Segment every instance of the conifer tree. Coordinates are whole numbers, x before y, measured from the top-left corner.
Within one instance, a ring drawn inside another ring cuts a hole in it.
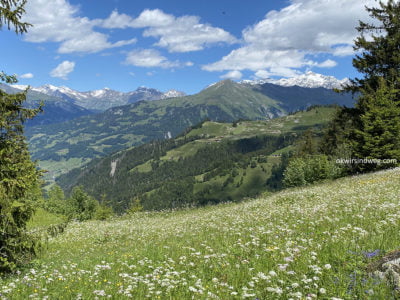
[[[340,135],[332,131],[325,136],[327,144],[339,146],[349,145],[352,150],[352,155],[358,158],[381,159],[397,159],[400,163],[398,137],[399,133],[400,95],[400,2],[392,0],[385,2],[380,1],[378,7],[366,8],[373,22],[369,23],[360,21],[357,29],[360,35],[355,41],[354,50],[358,53],[353,60],[353,65],[364,77],[352,79],[350,84],[343,91],[352,91],[358,98],[355,108],[345,109],[338,113],[333,124],[338,124],[341,131]],[[357,166],[351,166],[351,171],[360,171],[371,170],[381,166],[374,164],[367,166],[362,164]],[[387,167],[392,165],[388,163]],[[345,126],[339,124],[347,124]]]
[[[0,89],[0,217],[0,273],[12,270],[17,266],[24,263],[34,256],[37,242],[25,233],[26,223],[34,211],[34,202],[40,194],[40,173],[31,159],[23,133],[23,123],[28,119],[33,117],[41,109],[27,109],[23,107],[27,91],[11,95]],[[10,30],[10,26],[14,26],[17,34],[25,32],[29,24],[20,22],[26,1],[12,0],[0,0],[0,29],[5,23]],[[17,83],[16,77],[7,75],[0,71],[0,81],[8,84]]]
[[[21,22],[21,18],[25,11],[25,7],[27,0],[0,0],[0,29],[2,29],[3,25],[7,25],[9,31],[13,26],[16,34],[21,34],[27,32],[28,27],[33,26],[26,22]]]
[[[386,4],[380,0],[379,5],[381,7],[366,8],[371,18],[375,20],[373,24],[360,21],[357,30],[361,35],[356,38],[354,50],[360,52],[353,60],[353,65],[364,77],[351,80],[351,85],[346,89],[355,92],[363,92],[367,88],[377,90],[380,84],[379,82],[381,77],[396,89],[400,89],[400,2],[392,0],[388,0]]]
[[[378,159],[383,160],[388,159],[400,162],[400,109],[399,100],[397,97],[398,91],[392,85],[388,86],[384,79],[380,76],[378,84],[378,88],[375,90],[367,86],[358,101],[357,105],[362,112],[360,116],[360,128],[356,129],[355,133],[357,137],[354,144],[354,148],[356,156],[361,158]],[[359,169],[366,170],[394,166],[396,163],[387,163],[383,166],[378,163],[370,163],[365,165],[361,165]]]

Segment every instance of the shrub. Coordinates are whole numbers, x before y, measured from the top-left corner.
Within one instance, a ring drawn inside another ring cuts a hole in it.
[[[45,199],[43,206],[44,209],[52,213],[66,215],[67,213],[67,205],[64,193],[62,189],[57,185],[53,185],[50,189],[47,194],[47,199]]]
[[[31,236],[26,233],[26,223],[34,212],[33,200],[29,197],[20,198],[17,200],[12,199],[5,191],[1,184],[0,186],[0,274],[7,272],[12,271],[19,266],[23,265],[30,261],[37,253],[40,247],[40,243]]]
[[[99,204],[95,199],[84,192],[82,188],[78,186],[73,189],[71,196],[67,201],[67,216],[71,219],[75,219],[79,221],[89,220],[93,218],[97,208]]]
[[[131,203],[127,211],[125,212],[128,214],[133,214],[137,212],[143,211],[143,207],[139,198],[137,197],[133,199],[132,199]]]
[[[102,204],[102,205],[97,206],[97,208],[94,214],[94,219],[99,220],[106,220],[110,218],[114,215],[113,209],[110,207]]]
[[[327,155],[316,155],[314,156],[309,156],[305,157],[297,158],[290,160],[288,165],[284,172],[284,177],[283,182],[286,187],[300,186],[313,183],[321,180],[339,178],[342,174],[342,169],[340,166],[336,165],[334,161],[329,159]]]

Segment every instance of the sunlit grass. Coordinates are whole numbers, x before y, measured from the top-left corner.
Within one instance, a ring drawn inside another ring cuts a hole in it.
[[[66,221],[66,218],[63,216],[50,213],[46,211],[41,208],[38,208],[33,216],[27,224],[28,231],[29,230],[39,228],[46,228],[52,225],[56,225],[62,223]]]
[[[236,204],[228,204],[173,212],[143,213],[104,222],[96,221],[70,224],[64,233],[48,241],[48,248],[35,264],[21,273],[0,281],[0,298],[9,299],[92,299],[100,298],[125,299],[310,299],[394,299],[393,291],[385,284],[367,276],[365,266],[376,258],[366,254],[379,250],[382,255],[399,247],[400,235],[400,168],[389,171],[349,178],[305,188],[292,189],[270,196]]]

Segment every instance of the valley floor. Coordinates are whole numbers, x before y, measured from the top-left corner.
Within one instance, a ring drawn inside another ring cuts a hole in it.
[[[400,233],[400,168],[392,170],[354,177],[343,178],[335,181],[303,188],[291,189],[269,196],[236,204],[226,204],[195,209],[171,212],[141,213],[108,221],[93,221],[69,224],[64,233],[48,240],[46,250],[31,266],[20,273],[0,280],[0,299],[127,299],[315,299],[395,299],[394,291],[387,284],[367,275],[366,266],[389,251],[399,249]]]

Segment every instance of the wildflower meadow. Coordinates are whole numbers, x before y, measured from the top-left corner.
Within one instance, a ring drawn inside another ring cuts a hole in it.
[[[235,204],[231,203],[192,209],[164,212],[141,212],[104,221],[91,221],[70,223],[62,233],[54,237],[45,237],[44,248],[41,255],[30,265],[14,274],[0,280],[0,299],[279,299],[395,299],[399,294],[384,281],[370,276],[366,270],[368,265],[385,254],[400,247],[400,168],[370,174],[344,178],[312,186],[292,189]]]

